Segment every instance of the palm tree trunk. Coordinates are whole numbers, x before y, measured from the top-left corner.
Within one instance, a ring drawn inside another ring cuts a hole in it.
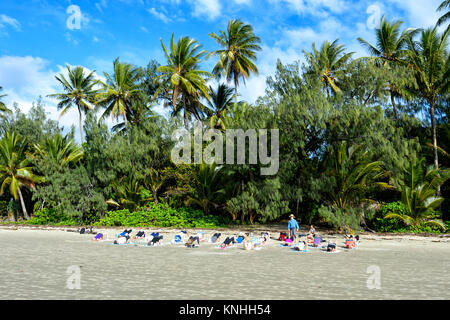
[[[433,101],[430,101],[430,111],[432,126],[433,143],[434,159],[434,165],[436,169],[439,169],[438,155],[437,140],[436,124],[435,117],[435,106]],[[440,195],[440,186],[438,186],[437,190],[437,194]]]
[[[239,81],[237,77],[236,76],[234,80],[235,84],[235,104],[237,104],[238,100],[237,102],[238,96],[238,81]]]
[[[394,96],[392,90],[390,90],[390,97],[395,119],[397,122],[399,119],[397,109]]]
[[[437,134],[436,129],[435,112],[435,108],[434,103],[435,102],[430,103],[430,111],[432,126],[433,143],[434,155],[434,164],[436,169],[440,168],[439,167],[438,158]]]
[[[18,192],[22,208],[24,216],[26,220],[29,220],[30,218],[27,212],[23,197],[19,186],[18,188]]]
[[[82,113],[80,109],[81,108],[78,108],[79,114],[79,118],[80,134],[80,142],[82,145],[83,141],[83,135],[82,120]]]

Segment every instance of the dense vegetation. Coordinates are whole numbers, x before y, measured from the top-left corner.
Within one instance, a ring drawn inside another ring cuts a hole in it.
[[[176,41],[173,35],[168,46],[161,42],[167,60],[161,63],[153,60],[144,68],[115,59],[112,74],[104,73],[105,83],[97,80],[96,74],[81,67],[67,67],[67,73],[56,76],[61,92],[50,96],[57,101],[62,115],[74,107],[79,111],[81,146],[74,141],[74,128],[66,135],[57,122],[48,119],[41,98],[26,115],[15,105],[10,109],[0,101],[1,128],[0,153],[0,212],[10,220],[23,219],[32,224],[90,224],[110,226],[145,226],[215,227],[235,223],[262,223],[278,221],[293,212],[302,223],[321,223],[343,230],[363,228],[387,231],[439,232],[445,230],[449,220],[450,166],[449,86],[450,62],[448,47],[449,28],[439,34],[437,27],[424,30],[410,28],[402,30],[402,22],[382,19],[376,32],[376,45],[359,38],[369,57],[355,59],[337,39],[304,51],[307,63],[284,64],[278,60],[276,75],[267,79],[266,94],[252,105],[239,100],[239,86],[258,71],[257,62],[260,40],[251,27],[238,20],[230,20],[226,30],[209,34],[218,43],[219,49],[208,53],[195,39],[183,37]],[[280,129],[280,169],[275,176],[260,176],[260,165],[218,165],[214,164],[176,165],[170,161],[172,131],[183,126],[191,131],[193,119],[202,121],[204,129]],[[157,114],[152,110],[159,103],[173,111],[168,119]],[[200,69],[203,59],[217,59],[212,72]],[[215,89],[206,84],[214,76],[226,81]],[[108,116],[120,121],[110,131],[105,122]],[[449,20],[446,12],[439,22],[444,25]]]

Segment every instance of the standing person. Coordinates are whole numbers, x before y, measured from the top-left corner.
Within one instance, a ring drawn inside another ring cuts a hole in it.
[[[290,238],[294,241],[296,237],[295,232],[298,231],[299,231],[299,226],[296,220],[295,221],[295,217],[292,213],[290,216],[290,220],[288,224],[289,235],[289,239]]]

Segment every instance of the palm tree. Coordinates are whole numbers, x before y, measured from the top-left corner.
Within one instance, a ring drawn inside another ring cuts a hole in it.
[[[224,120],[230,106],[232,105],[232,101],[234,96],[233,89],[229,87],[225,84],[220,84],[215,91],[210,86],[211,94],[211,98],[209,102],[208,101],[210,116],[210,127],[218,129],[226,129]]]
[[[405,214],[388,213],[385,217],[389,219],[398,218],[406,224],[416,227],[422,225],[434,226],[445,230],[444,224],[440,221],[434,219],[434,212],[444,200],[444,198],[436,196],[440,187],[446,180],[450,178],[450,171],[437,169],[432,166],[424,170],[424,165],[425,159],[421,159],[413,158],[409,163],[409,165],[402,176],[394,180],[394,184],[401,193],[401,200],[405,206],[407,213]]]
[[[379,180],[386,177],[386,171],[382,169],[382,161],[371,161],[368,152],[361,152],[361,147],[358,145],[348,146],[346,141],[342,141],[328,156],[326,162],[328,170],[325,173],[326,176],[334,178],[335,183],[331,191],[327,193],[327,199],[331,202],[333,207],[341,209],[345,209],[349,206],[354,206],[360,204],[358,203],[365,194],[369,188],[375,187],[382,188],[389,188],[388,184]]]
[[[43,143],[37,144],[34,145],[35,153],[41,157],[49,157],[55,161],[59,166],[60,169],[71,163],[76,163],[82,159],[84,155],[84,152],[82,148],[76,144],[74,140],[67,135],[63,137],[62,135],[58,133],[53,137],[47,137]]]
[[[437,27],[422,30],[420,40],[414,41],[412,37],[408,37],[408,49],[407,53],[408,63],[412,66],[417,87],[409,87],[408,90],[413,94],[427,102],[430,109],[430,114],[432,129],[435,167],[437,170],[439,166],[438,157],[438,148],[436,130],[435,109],[441,97],[445,96],[449,92],[450,62],[449,52],[447,51],[448,37],[450,30],[449,28],[441,35],[438,34]]]
[[[187,205],[195,204],[201,207],[204,213],[208,214],[211,207],[217,208],[219,197],[225,193],[225,189],[222,187],[224,176],[222,172],[223,167],[215,164],[206,164],[204,163],[199,165],[196,177],[197,183],[194,191],[187,197],[186,204]]]
[[[110,199],[105,202],[109,205],[117,207],[125,208],[130,210],[134,210],[138,207],[143,205],[149,200],[144,197],[142,192],[143,188],[140,180],[133,177],[126,177],[112,183],[111,182],[111,186],[115,192],[115,196],[117,200]]]
[[[311,53],[304,50],[303,51],[310,66],[312,73],[321,77],[321,81],[324,83],[328,98],[330,95],[330,87],[334,92],[335,94],[342,92],[338,86],[339,82],[339,77],[344,73],[346,64],[353,54],[353,52],[349,53],[345,53],[345,46],[338,44],[338,38],[333,42],[325,41],[322,45],[319,52],[316,47],[314,42],[312,46],[313,50]]]
[[[27,212],[21,189],[24,186],[35,190],[35,184],[42,181],[41,177],[34,175],[32,166],[26,156],[27,140],[14,132],[6,132],[2,140],[0,140],[0,182],[1,180],[0,194],[3,194],[5,186],[9,185],[10,192],[13,196],[15,200],[20,199],[24,217],[28,220],[30,218]]]
[[[217,55],[219,59],[212,72],[217,76],[225,76],[228,83],[234,80],[235,94],[235,102],[237,103],[239,80],[240,77],[245,82],[249,77],[251,73],[258,74],[258,69],[255,63],[257,59],[256,52],[262,50],[259,45],[261,42],[260,38],[254,35],[252,26],[239,20],[230,20],[226,31],[220,31],[219,35],[212,33],[210,35],[222,48],[211,53],[207,56]]]
[[[408,37],[415,33],[417,29],[409,28],[400,33],[400,29],[403,22],[401,21],[388,22],[384,15],[381,20],[379,28],[376,29],[376,45],[372,45],[362,38],[358,38],[358,40],[369,52],[373,56],[380,62],[382,67],[390,68],[397,64],[403,64],[406,52],[407,42]],[[398,119],[398,113],[395,101],[395,96],[402,96],[402,90],[391,83],[387,86],[389,86],[390,97],[395,119]]]
[[[174,36],[172,33],[169,53],[161,39],[161,44],[167,60],[167,65],[158,67],[157,71],[162,74],[156,78],[163,81],[155,93],[155,97],[162,91],[169,87],[172,93],[171,100],[174,114],[178,113],[182,107],[184,111],[184,120],[186,128],[188,128],[190,115],[192,112],[196,116],[199,106],[199,102],[201,98],[209,99],[209,89],[206,84],[207,79],[211,77],[210,73],[199,69],[199,64],[206,51],[201,49],[201,45],[195,40],[188,37],[181,37],[175,45]]]
[[[437,23],[438,27],[439,26],[443,24],[450,20],[450,0],[444,0],[440,6],[438,7],[437,11],[443,11],[446,9],[448,9],[448,11],[444,14],[440,18]],[[446,28],[449,29],[450,25]]]
[[[7,113],[11,112],[6,106],[4,102],[1,100],[7,95],[5,94],[1,95],[0,96],[0,112],[3,112]],[[0,85],[0,91],[4,90],[3,89]]]
[[[132,101],[138,98],[140,87],[137,81],[139,76],[136,68],[133,65],[126,63],[119,62],[119,58],[116,58],[113,63],[114,69],[114,73],[111,75],[105,72],[104,74],[107,80],[106,83],[102,83],[103,87],[103,91],[97,94],[98,104],[104,107],[105,109],[101,117],[103,119],[108,116],[110,116],[116,119],[123,117],[126,128],[128,125],[128,118],[131,111]]]
[[[61,101],[57,104],[58,110],[62,110],[60,116],[64,115],[71,107],[76,106],[79,114],[80,138],[82,143],[83,141],[82,114],[85,114],[94,107],[96,90],[93,87],[99,82],[94,79],[95,70],[86,75],[82,66],[72,68],[68,65],[66,66],[68,73],[68,78],[67,80],[63,74],[55,77],[62,86],[64,92],[55,94],[47,95],[56,98]]]
[[[149,173],[145,178],[145,184],[147,188],[149,188],[152,193],[152,197],[153,201],[157,204],[159,203],[158,197],[158,193],[165,181],[165,177],[161,175],[160,174],[156,169],[152,168],[150,168],[150,172]]]

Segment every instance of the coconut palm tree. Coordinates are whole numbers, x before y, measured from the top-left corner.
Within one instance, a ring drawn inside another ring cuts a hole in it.
[[[226,31],[220,31],[218,35],[212,32],[210,35],[222,48],[211,53],[207,56],[209,57],[214,55],[220,57],[212,72],[219,77],[224,75],[228,83],[234,80],[235,94],[235,102],[237,103],[239,80],[240,77],[244,83],[249,78],[251,73],[258,74],[258,69],[255,63],[257,59],[256,52],[262,50],[259,45],[261,42],[260,38],[254,35],[253,28],[250,24],[245,24],[239,20],[230,20]]]
[[[233,89],[229,87],[225,84],[220,84],[215,91],[212,87],[210,87],[211,93],[211,98],[208,102],[210,117],[209,121],[211,128],[222,129],[226,129],[224,120],[229,108],[232,104],[233,99],[235,95]]]
[[[67,135],[63,137],[63,136],[59,133],[52,137],[47,137],[43,143],[37,144],[34,145],[35,152],[38,156],[43,157],[49,157],[54,160],[59,166],[61,168],[71,163],[76,163],[82,159],[84,155],[84,152],[82,148],[76,144],[74,140]]]
[[[339,86],[339,77],[344,73],[346,64],[353,54],[353,52],[349,53],[345,53],[345,46],[338,44],[338,39],[337,39],[331,43],[329,41],[325,41],[318,52],[314,42],[312,46],[313,50],[311,53],[304,50],[303,51],[311,69],[310,73],[320,76],[321,80],[325,86],[327,96],[330,96],[330,88],[336,94],[341,92]]]
[[[114,69],[114,73],[111,75],[105,72],[104,74],[107,80],[105,84],[102,81],[103,90],[96,95],[98,105],[102,106],[105,109],[101,117],[103,119],[110,116],[116,119],[123,117],[126,128],[128,125],[128,118],[131,111],[131,107],[133,99],[137,99],[140,91],[140,87],[137,81],[139,76],[136,68],[133,65],[126,63],[119,62],[119,58],[116,58],[113,63]]]
[[[450,20],[450,0],[446,0],[441,3],[442,4],[438,7],[437,11],[444,11],[445,9],[449,10],[441,16],[437,23],[438,26],[442,25]],[[449,29],[450,25],[449,23],[449,26],[446,28]]]
[[[161,44],[167,60],[167,65],[158,67],[156,70],[162,74],[156,78],[161,81],[161,86],[156,90],[155,97],[168,87],[171,91],[171,100],[174,114],[178,113],[182,107],[184,111],[184,121],[187,129],[189,125],[190,114],[197,114],[200,106],[199,102],[201,98],[209,99],[209,89],[205,82],[212,76],[209,72],[200,70],[199,64],[206,51],[201,49],[201,45],[195,40],[188,37],[181,37],[176,44],[172,33],[169,53],[161,39]]]
[[[415,80],[418,86],[407,88],[410,92],[427,103],[429,107],[432,127],[432,134],[434,153],[434,162],[436,170],[439,166],[438,157],[438,147],[436,129],[435,110],[439,100],[449,92],[450,64],[450,56],[447,48],[450,29],[447,29],[443,34],[439,34],[436,27],[421,31],[420,39],[415,42],[411,36],[407,40],[408,46],[407,57],[409,65],[413,68]]]
[[[434,212],[444,200],[444,198],[436,196],[441,185],[450,178],[450,171],[437,169],[432,166],[424,169],[424,165],[425,159],[421,159],[413,158],[410,162],[404,173],[394,180],[394,184],[397,190],[401,192],[401,200],[404,204],[407,212],[406,214],[389,213],[384,217],[388,219],[398,218],[407,225],[416,227],[422,225],[434,226],[442,229],[446,229],[442,221],[434,219]]]
[[[195,189],[187,198],[185,202],[187,206],[194,204],[202,208],[205,214],[208,214],[211,208],[217,208],[219,205],[219,197],[225,194],[225,192],[223,180],[225,176],[223,173],[223,167],[215,164],[207,164],[203,163],[198,167],[196,176],[197,182]]]
[[[58,110],[62,110],[60,116],[62,116],[75,105],[77,107],[79,114],[80,138],[83,143],[82,113],[86,114],[89,110],[93,109],[95,101],[95,96],[98,90],[94,89],[95,85],[99,82],[94,77],[95,70],[86,75],[83,67],[79,66],[71,68],[68,64],[66,67],[68,74],[68,80],[62,73],[55,77],[62,86],[63,93],[59,93],[48,95],[49,97],[53,97],[59,100],[58,106]]]
[[[110,199],[106,201],[107,204],[118,208],[125,208],[130,210],[134,210],[138,207],[143,205],[150,200],[145,198],[142,193],[143,189],[142,183],[140,180],[133,177],[126,177],[114,182],[110,184],[115,193],[116,200]]]
[[[335,208],[344,209],[350,206],[358,205],[360,200],[364,197],[368,189],[373,187],[382,188],[389,188],[388,183],[380,181],[388,174],[383,170],[381,161],[371,161],[368,152],[361,152],[361,147],[357,145],[348,146],[347,142],[343,141],[333,150],[329,154],[326,161],[326,168],[330,168],[325,173],[326,176],[334,178],[335,184],[331,191],[327,193],[327,198]]]
[[[400,28],[403,22],[401,21],[388,22],[384,15],[381,20],[379,28],[377,28],[375,32],[376,36],[376,45],[372,45],[362,38],[358,38],[358,40],[369,52],[374,58],[378,60],[383,68],[391,68],[396,66],[394,65],[404,64],[404,60],[406,53],[407,39],[417,31],[413,28],[409,28],[401,32]],[[398,113],[395,101],[395,98],[406,94],[392,82],[388,84],[390,94],[391,102],[395,118],[398,119]]]
[[[6,132],[2,140],[0,140],[0,180],[1,184],[0,191],[0,195],[3,194],[5,187],[9,185],[9,191],[16,201],[19,197],[24,217],[28,220],[30,218],[27,212],[21,189],[24,187],[35,189],[35,184],[41,182],[42,178],[33,174],[33,168],[26,156],[27,140],[14,132]]]

